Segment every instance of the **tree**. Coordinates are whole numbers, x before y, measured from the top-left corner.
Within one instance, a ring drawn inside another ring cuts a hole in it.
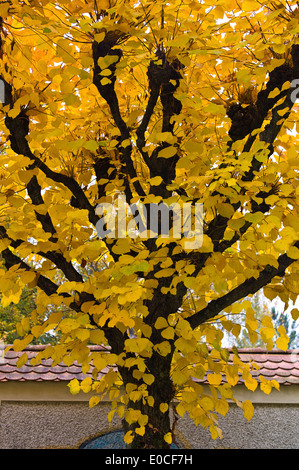
[[[34,299],[35,295],[35,290],[25,289],[20,293],[20,301],[15,303],[11,302],[5,306],[1,305],[0,310],[0,337],[5,340],[6,344],[12,344],[14,340],[18,337],[20,340],[24,334],[22,326],[21,328],[22,321],[24,325],[29,322],[28,317],[32,312],[36,308]]]
[[[221,327],[225,334],[223,343],[227,346],[240,348],[259,347],[265,349],[271,350],[281,335],[284,343],[288,339],[288,346],[286,342],[282,349],[295,349],[298,337],[296,321],[293,319],[297,317],[297,309],[293,309],[291,316],[287,310],[282,311],[278,305],[274,306],[265,299],[260,291],[250,299],[251,307],[251,316],[254,320],[254,323],[248,321],[249,313],[244,311],[231,315],[232,319],[229,319],[230,323],[226,326],[226,330],[222,325]],[[232,332],[227,329],[230,324]],[[221,324],[221,318],[216,322]],[[269,326],[271,329],[271,334],[269,334]]]
[[[40,313],[37,318],[36,294],[37,288],[24,288],[23,290],[18,292],[19,302],[16,298],[13,303],[11,300],[7,305],[7,299],[2,299],[2,305],[0,305],[0,338],[7,344],[12,344],[17,339],[21,340],[24,336],[24,333],[32,327],[37,326],[37,322],[41,325],[46,321],[53,312],[53,306],[49,305],[45,308],[43,306],[43,315]],[[45,332],[32,340],[32,344],[57,344],[61,335],[59,333],[50,330]],[[62,318],[66,318],[72,316],[72,311],[63,305],[59,309],[62,315]],[[57,307],[54,307],[54,311],[57,311]]]
[[[15,340],[13,348],[20,351],[45,332],[55,329],[61,336],[58,346],[48,346],[36,357],[36,363],[45,355],[56,362],[80,362],[85,373],[93,366],[93,379],[70,383],[71,392],[94,391],[90,406],[96,405],[106,393],[113,402],[109,420],[116,412],[123,420],[126,445],[135,448],[169,448],[172,438],[170,406],[175,396],[177,415],[187,413],[194,422],[208,429],[214,439],[221,435],[216,414],[226,415],[229,398],[242,409],[247,420],[252,416],[252,404],[234,399],[233,388],[241,372],[248,388],[254,391],[258,383],[234,351],[233,365],[228,362],[230,352],[221,346],[223,333],[213,322],[218,319],[228,331],[240,331],[223,315],[246,310],[246,323],[254,333],[257,324],[248,297],[263,288],[267,299],[297,300],[298,284],[299,230],[296,98],[299,75],[298,8],[295,0],[273,2],[246,0],[189,1],[72,0],[68,2],[41,0],[20,1],[11,0],[0,3],[2,101],[1,140],[1,250],[3,261],[0,290],[7,302],[15,302],[15,295],[26,286],[37,288],[36,312],[23,338]],[[269,346],[275,333],[271,320],[263,326]],[[282,329],[276,345],[285,350],[289,340]],[[261,388],[267,393],[278,383],[261,378]],[[207,375],[211,391],[208,395],[197,381]],[[73,311],[73,317],[63,319],[62,304]],[[104,344],[103,352],[90,351],[89,344]],[[50,303],[54,310],[44,322],[44,310]],[[110,371],[100,379],[97,373],[107,366]],[[119,231],[112,231],[115,220]]]
[[[231,323],[230,325],[233,332],[228,332],[228,325],[226,325],[226,330],[221,324],[221,319],[216,320],[218,324],[220,323],[221,327],[224,332],[225,336],[224,342],[227,346],[241,348],[260,347],[266,349],[271,349],[272,343],[268,346],[266,338],[262,335],[260,331],[263,326],[263,322],[269,322],[269,317],[274,319],[271,315],[269,310],[263,298],[261,297],[260,292],[258,292],[249,299],[250,303],[250,308],[252,309],[251,316],[254,320],[256,324],[248,323],[249,316],[248,311],[243,311],[226,317]],[[276,327],[275,320],[273,326]]]
[[[288,314],[288,312],[280,312],[273,307],[271,310],[271,314],[274,321],[278,326],[278,330],[284,330],[287,335],[289,339],[289,343],[288,348],[291,349],[296,349],[298,346],[298,335],[297,333],[298,325],[296,325],[296,321],[294,319],[295,315],[293,313],[293,317]]]

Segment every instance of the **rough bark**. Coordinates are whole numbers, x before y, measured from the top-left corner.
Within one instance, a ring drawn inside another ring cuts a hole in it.
[[[148,390],[149,396],[153,397],[154,401],[153,406],[149,406],[146,402],[138,401],[137,402],[129,401],[127,407],[128,408],[136,409],[141,411],[141,413],[148,416],[148,422],[145,428],[145,432],[143,436],[135,434],[133,442],[126,447],[132,449],[167,449],[171,446],[164,440],[164,436],[172,431],[170,417],[170,405],[175,393],[175,390],[171,379],[170,372],[172,353],[165,357],[160,356],[159,354],[154,352],[152,356],[147,362],[147,372],[155,376],[155,380],[152,384],[148,386]],[[136,423],[129,425],[125,419],[123,421],[123,428],[125,432],[136,429]],[[167,411],[161,412],[160,407],[161,403],[169,405]]]

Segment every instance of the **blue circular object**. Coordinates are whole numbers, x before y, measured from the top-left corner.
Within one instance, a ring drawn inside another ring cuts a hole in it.
[[[125,449],[126,445],[124,442],[124,432],[121,430],[115,430],[117,431],[112,431],[91,439],[81,444],[80,449]],[[174,449],[178,449],[178,446],[172,443],[171,448]]]

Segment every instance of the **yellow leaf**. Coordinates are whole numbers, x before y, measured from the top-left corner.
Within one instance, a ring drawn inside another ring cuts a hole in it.
[[[162,331],[161,334],[165,339],[173,339],[174,337],[175,331],[173,327],[168,327]]]
[[[243,0],[241,7],[242,5],[242,10],[245,12],[254,11],[258,10],[260,8],[260,4],[256,1],[252,0],[245,0],[244,2]]]
[[[90,398],[89,403],[89,407],[91,408],[95,406],[100,402],[100,398],[98,396],[94,396]]]
[[[14,352],[15,351],[21,351],[28,346],[28,344],[32,341],[33,337],[34,336],[30,334],[25,338],[21,340],[18,339],[14,340],[13,345]]]
[[[169,146],[159,151],[158,156],[158,157],[163,158],[170,158],[176,155],[178,149],[177,148],[173,146]]]
[[[101,81],[101,85],[104,86],[108,84],[111,84],[111,80],[106,77],[104,77]]]
[[[9,117],[16,118],[20,112],[20,109],[17,107],[15,107],[11,109],[8,114]]]
[[[229,409],[229,405],[227,401],[223,398],[216,400],[215,409],[215,411],[223,416],[225,416],[227,413]]]
[[[1,17],[6,17],[8,15],[8,11],[11,5],[9,4],[11,3],[2,3],[0,7],[0,13]]]
[[[150,385],[154,382],[155,378],[152,374],[144,374],[143,376],[143,380],[146,384]]]
[[[95,353],[92,357],[94,367],[100,371],[104,369],[107,365],[107,362],[105,356],[103,358],[100,353]]]
[[[104,32],[100,32],[102,33],[96,33],[94,36],[94,40],[99,43],[103,41],[105,37],[106,33]]]
[[[155,402],[153,397],[152,396],[148,396],[147,398],[147,402],[150,407],[153,407],[154,406],[154,402]]]
[[[289,343],[289,337],[288,337],[284,326],[280,325],[278,328],[278,332],[280,335],[276,342],[277,347],[282,350],[285,351],[288,349]]]
[[[16,364],[18,369],[19,368],[26,364],[27,360],[28,360],[28,356],[27,353],[25,353],[17,360]]]
[[[124,442],[127,444],[133,443],[132,442],[134,438],[134,434],[133,431],[129,431],[125,434],[124,438]]]
[[[70,389],[71,394],[73,394],[74,395],[79,393],[80,391],[80,385],[78,380],[76,379],[72,379],[68,385],[68,386]]]
[[[214,403],[212,398],[207,396],[200,399],[200,405],[205,411],[209,411],[213,410],[214,407]]]
[[[280,92],[279,88],[276,87],[276,88],[269,93],[268,98],[274,98],[280,94]]]
[[[162,317],[158,317],[155,323],[155,328],[158,329],[162,329],[168,327],[168,324],[166,319]]]
[[[207,374],[207,379],[210,385],[216,386],[221,384],[222,378],[222,374],[220,373],[215,373],[213,374]]]
[[[169,432],[168,433],[164,435],[164,439],[166,443],[167,442],[169,444],[173,443],[172,442],[172,434],[173,433]]]
[[[44,330],[44,326],[40,326],[36,325],[32,327],[31,331],[34,337],[37,338],[43,334]]]
[[[125,411],[125,406],[119,406],[117,412],[120,418],[123,418]]]
[[[151,354],[152,344],[147,338],[133,338],[125,341],[125,346],[127,350],[128,351],[145,355]]]
[[[86,377],[81,383],[81,388],[84,393],[88,393],[91,389],[92,381],[91,377]]]
[[[74,57],[74,52],[73,48],[70,44],[70,40],[66,39],[61,38],[60,40],[59,38],[56,44],[57,55],[62,58],[65,63],[73,63],[77,60]]]
[[[255,391],[258,385],[258,383],[256,379],[254,379],[249,373],[249,375],[245,380],[245,384],[246,388],[252,391]]]
[[[171,347],[168,341],[165,341],[163,342],[156,345],[155,344],[155,348],[161,356],[167,356],[171,351]]]
[[[90,340],[92,344],[97,344],[95,345],[103,344],[105,339],[104,334],[105,333],[101,330],[91,330],[90,333]]]
[[[202,245],[199,249],[200,252],[204,252],[206,253],[213,252],[214,248],[213,242],[212,241],[210,237],[209,237],[205,234],[203,234],[203,241]]]
[[[2,251],[6,249],[10,244],[10,240],[8,239],[0,239],[0,251]]]
[[[142,397],[142,391],[140,390],[135,390],[135,391],[130,393],[130,400],[135,401],[133,402],[140,400]]]
[[[22,282],[25,284],[27,284],[31,282],[35,279],[36,275],[36,273],[31,271],[27,271],[23,273],[22,273],[20,277],[21,277]]]
[[[142,426],[135,429],[135,431],[136,433],[142,436],[145,434],[145,426]]]
[[[89,335],[90,333],[88,329],[78,328],[76,331],[76,336],[79,340],[83,342],[84,341],[89,339]]]
[[[160,411],[163,413],[167,412],[168,408],[168,404],[166,403],[161,403],[159,409],[160,407]]]
[[[89,363],[85,363],[83,364],[82,365],[82,372],[83,374],[87,374],[89,372],[90,368],[90,364]]]
[[[148,417],[147,415],[143,415],[142,413],[138,419],[138,421],[139,425],[144,427],[148,422]]]
[[[151,178],[149,181],[152,186],[159,186],[162,182],[162,180],[163,182],[162,177],[158,176]]]
[[[193,390],[184,390],[182,394],[182,401],[187,403],[191,403],[197,400],[198,394]]]
[[[166,268],[161,270],[154,274],[156,278],[168,277],[173,275],[175,271],[175,269],[171,268]]]
[[[264,340],[271,339],[275,335],[275,331],[274,328],[270,328],[266,327],[265,328],[261,328],[260,333]]]
[[[277,252],[281,252],[288,251],[288,250],[290,246],[290,242],[286,239],[280,239],[276,240],[273,246],[274,246],[274,248]]]
[[[221,203],[217,208],[220,215],[226,218],[229,218],[234,214],[235,210],[232,205],[231,205],[227,203]]]
[[[28,331],[30,327],[30,321],[28,317],[24,317],[23,319],[22,317],[21,324],[24,332],[28,332]]]
[[[289,107],[286,107],[282,109],[277,111],[277,113],[279,116],[283,116],[285,114],[289,111]]]
[[[252,404],[249,400],[245,400],[242,406],[244,413],[244,417],[249,421],[250,421],[254,414],[254,408]]]
[[[296,247],[294,246],[292,246],[288,249],[287,254],[288,256],[293,259],[299,259],[299,249]]]
[[[130,408],[130,409],[127,410],[125,418],[128,423],[131,424],[138,421],[138,420],[141,416],[141,411]],[[135,392],[131,392],[130,397],[131,399],[131,394]]]
[[[112,411],[108,412],[107,418],[109,423],[111,423],[112,420],[116,411],[117,410],[110,410]]]
[[[116,244],[113,246],[112,251],[116,254],[122,254],[130,251],[131,247],[130,246],[130,239],[128,238],[122,238],[118,239]]]
[[[222,438],[222,432],[220,428],[212,424],[209,428],[209,430],[211,434],[212,439],[214,440],[218,438]]]
[[[155,141],[160,142],[166,142],[171,144],[176,142],[177,140],[177,138],[170,132],[157,132],[155,135]]]
[[[296,308],[295,308],[291,310],[291,314],[294,321],[296,321],[299,317],[299,310]]]
[[[177,414],[178,413],[180,417],[183,417],[186,411],[187,411],[184,403],[182,402],[181,402],[177,405],[176,410]]]

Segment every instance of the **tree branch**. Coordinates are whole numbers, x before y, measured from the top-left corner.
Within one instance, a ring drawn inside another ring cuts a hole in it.
[[[296,261],[285,254],[279,256],[278,261],[278,268],[268,265],[262,270],[257,278],[251,277],[235,288],[223,296],[210,302],[206,307],[192,315],[187,320],[192,328],[196,328],[203,323],[215,317],[227,307],[231,305],[235,302],[251,294],[255,293],[265,286],[270,283],[273,278],[277,276],[281,277],[284,276],[286,270],[290,265]],[[297,248],[299,248],[299,240],[293,245]]]
[[[259,139],[269,145],[267,158],[270,157],[274,150],[273,144],[279,132],[290,113],[294,103],[291,99],[292,88],[288,87],[273,98],[269,98],[270,93],[277,88],[281,89],[285,83],[299,77],[299,45],[293,45],[291,50],[292,64],[285,63],[270,72],[268,81],[265,89],[259,92],[256,103],[252,106],[244,108],[240,105],[234,105],[228,110],[228,114],[232,121],[229,134],[232,139],[230,146],[236,141],[245,138],[248,134],[248,138],[243,148],[243,152],[249,152],[253,144],[257,137],[257,134],[252,135],[253,130],[261,128],[270,110],[272,114],[270,121],[259,135]],[[246,221],[238,233],[229,241],[223,240],[224,233],[230,219],[218,214],[210,223],[205,232],[212,240],[214,245],[214,252],[222,252],[240,239],[240,236],[244,234],[252,224]],[[245,183],[254,179],[263,164],[264,163],[253,155],[250,169],[240,178],[240,182]],[[263,201],[259,204],[253,200],[251,213],[255,213],[259,211],[266,213],[271,207]],[[204,265],[210,254],[199,254],[197,267],[198,273]],[[272,193],[273,187],[267,191],[260,191],[255,197],[255,199],[265,199]],[[231,204],[236,212],[241,206],[241,202]],[[278,113],[285,108],[286,112],[282,116]],[[213,196],[220,195],[218,196],[223,197],[219,192],[214,192]],[[222,203],[231,203],[227,197]],[[246,194],[243,188],[240,194]],[[282,103],[278,104],[282,99],[284,99]]]
[[[134,180],[133,183],[135,189],[140,196],[144,196],[145,194],[140,182],[137,178],[137,175],[132,158],[132,145],[127,143],[129,145],[122,146],[122,142],[130,140],[130,132],[126,124],[121,115],[117,96],[115,90],[115,84],[116,78],[115,76],[116,66],[122,56],[122,50],[113,48],[124,34],[115,32],[114,36],[107,34],[103,41],[99,43],[94,41],[92,45],[94,65],[93,74],[93,81],[103,99],[106,101],[109,106],[112,116],[117,127],[120,132],[120,141],[118,148],[121,156],[121,160],[124,164],[129,177]],[[102,83],[103,77],[100,75],[102,70],[99,64],[99,58],[112,58],[112,62],[108,67],[111,73],[109,76],[108,83]],[[128,200],[132,200],[132,195],[130,187],[130,182],[126,180],[126,196]]]
[[[52,250],[47,252],[42,251],[38,251],[37,254],[38,255],[53,262],[56,267],[62,271],[62,272],[69,281],[79,282],[83,283],[83,278],[80,273],[76,270],[71,262],[67,261],[61,253],[57,251]],[[15,249],[19,248],[25,241],[20,239],[14,240],[10,237],[8,235],[4,226],[0,226],[0,235],[1,239],[8,239],[10,242],[10,246]]]
[[[29,132],[29,119],[26,113],[26,109],[23,108],[18,115],[14,118],[6,116],[5,121],[6,126],[10,132],[9,138],[11,143],[11,147],[13,151],[20,155],[23,155],[29,158],[33,162],[30,168],[39,168],[48,178],[57,183],[61,183],[71,191],[79,207],[88,211],[90,222],[95,226],[99,219],[95,212],[94,208],[88,200],[84,192],[76,181],[68,176],[51,170],[42,160],[32,153],[26,138]],[[31,194],[39,190],[33,188],[33,181],[29,186],[29,191],[31,188]]]
[[[5,121],[10,133],[11,148],[17,153],[25,155],[35,161],[26,169],[31,170],[37,167],[37,158],[32,154],[26,138],[29,132],[29,118],[23,108],[16,118],[6,117]],[[75,269],[71,262],[67,261],[59,251],[49,251],[47,252],[40,252],[40,255],[52,261],[64,274],[70,281],[83,282],[83,279],[79,272]],[[33,176],[27,184],[26,187],[32,202],[37,207],[45,202],[44,201],[41,193],[41,189],[36,176]],[[42,214],[35,210],[37,220],[40,222],[45,232],[52,234],[50,241],[54,243],[57,242],[56,230],[48,213]],[[80,198],[85,206],[88,205],[90,215],[95,224],[98,219],[93,218],[94,212],[78,184],[76,190],[76,195],[80,194]],[[48,176],[53,173],[43,162],[39,161],[39,168],[43,167]],[[65,175],[61,175],[69,187],[71,178],[64,179]],[[59,174],[55,174],[56,181]],[[75,185],[71,184],[72,188]],[[84,197],[82,200],[82,193]],[[78,193],[78,187],[80,191]]]

